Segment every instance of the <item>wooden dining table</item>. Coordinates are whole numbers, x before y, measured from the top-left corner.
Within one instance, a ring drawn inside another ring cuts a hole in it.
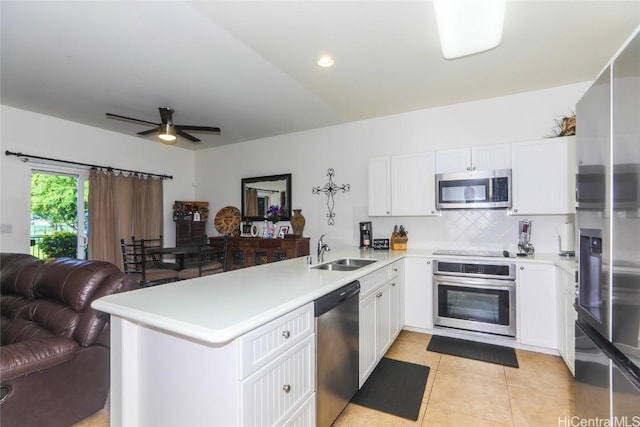
[[[180,245],[182,246],[155,248],[149,248],[146,252],[151,255],[155,263],[166,268],[166,264],[163,264],[162,259],[162,255],[174,255],[176,260],[176,270],[183,270],[185,266],[185,256],[195,254],[208,252],[209,250],[213,251],[213,248],[206,246],[201,246],[199,250],[198,245]],[[155,257],[159,256],[159,258]]]

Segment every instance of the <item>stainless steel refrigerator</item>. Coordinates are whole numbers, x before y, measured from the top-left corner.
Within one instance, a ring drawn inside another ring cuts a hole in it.
[[[578,278],[575,367],[576,414],[580,419],[597,420],[609,420],[610,424],[594,425],[640,425],[640,28],[638,28],[577,104],[576,111],[577,165],[576,188],[576,225],[578,229]]]

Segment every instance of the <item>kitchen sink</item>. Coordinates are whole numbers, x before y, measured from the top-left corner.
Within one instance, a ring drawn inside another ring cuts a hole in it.
[[[317,265],[311,268],[313,268],[334,271],[353,271],[368,265],[377,261],[377,260],[366,259],[352,258],[342,258],[326,263]]]

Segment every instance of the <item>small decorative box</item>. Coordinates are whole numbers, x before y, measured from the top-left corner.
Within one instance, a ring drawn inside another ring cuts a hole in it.
[[[389,239],[373,239],[373,249],[376,250],[389,250]]]

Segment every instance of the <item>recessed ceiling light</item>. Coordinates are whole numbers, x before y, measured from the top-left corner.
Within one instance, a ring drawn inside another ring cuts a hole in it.
[[[329,56],[323,56],[318,59],[317,64],[321,67],[330,67],[335,64],[333,63],[335,62],[333,58]]]

